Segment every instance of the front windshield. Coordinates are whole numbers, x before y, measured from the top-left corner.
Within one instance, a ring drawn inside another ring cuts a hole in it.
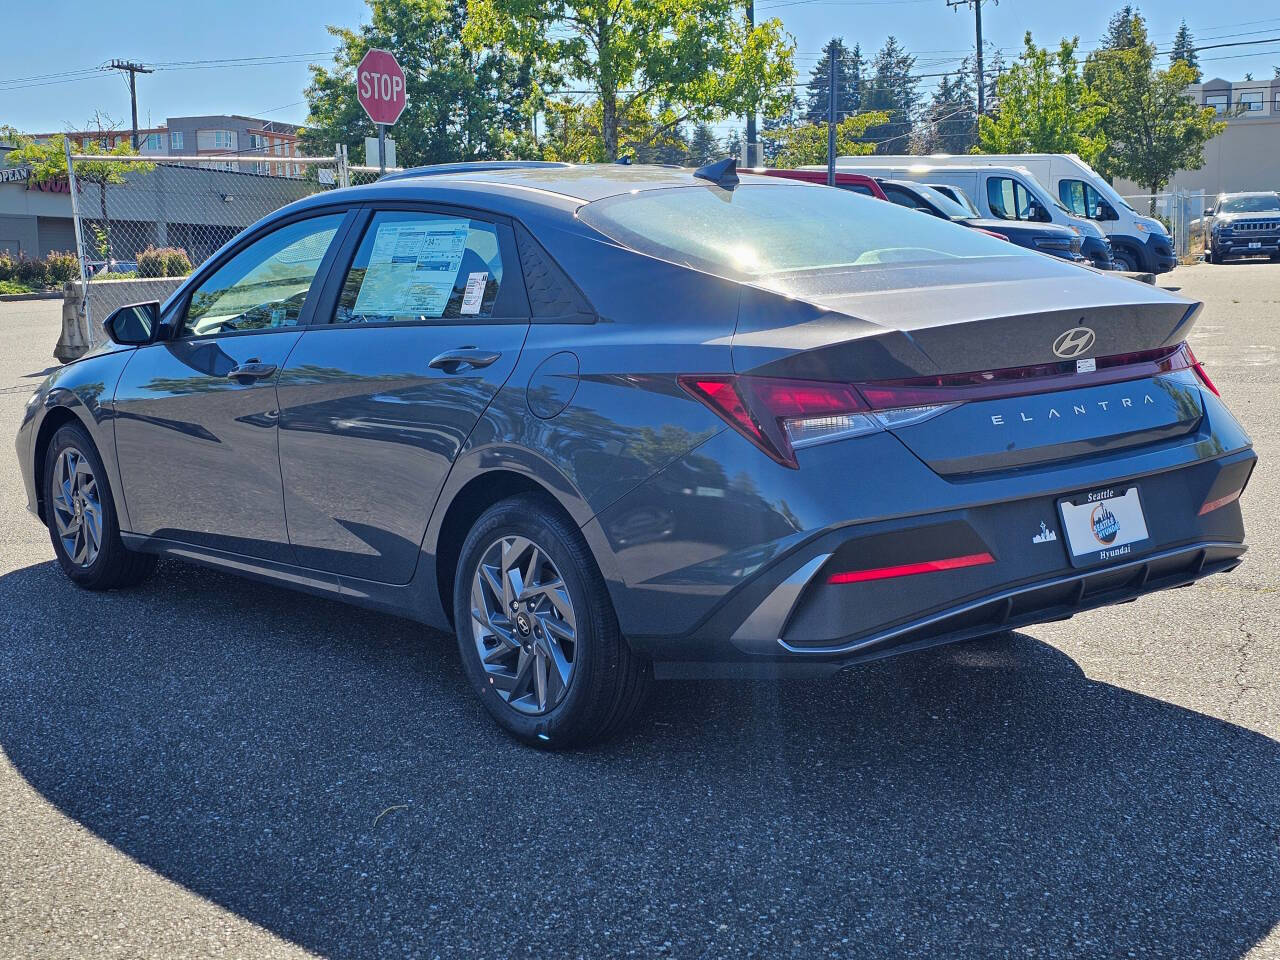
[[[1218,213],[1240,213],[1273,212],[1280,211],[1280,197],[1275,194],[1270,195],[1242,196],[1224,199]]]
[[[963,189],[948,185],[929,185],[940,193],[952,198],[966,211],[966,215],[971,218],[976,218],[980,216],[979,212]]]
[[[955,200],[938,190],[928,185],[922,184],[914,184],[913,188],[926,198],[947,217],[954,219],[967,219],[975,215]]]
[[[731,190],[710,186],[664,188],[623,194],[589,203],[578,210],[580,220],[633,250],[665,260],[733,278],[758,277],[785,272],[869,265],[1032,254],[1003,241],[935,217],[926,217],[898,205],[838,189],[781,181],[774,183],[743,184]]]

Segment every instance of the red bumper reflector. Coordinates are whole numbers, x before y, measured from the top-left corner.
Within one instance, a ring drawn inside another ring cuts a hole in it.
[[[852,583],[900,577],[995,563],[993,556],[988,552],[974,554],[928,561],[831,574],[827,583],[834,584]]]
[[[1230,494],[1211,501],[1206,501],[1199,510],[1198,515],[1203,516],[1238,500],[1243,491],[1238,490]]]

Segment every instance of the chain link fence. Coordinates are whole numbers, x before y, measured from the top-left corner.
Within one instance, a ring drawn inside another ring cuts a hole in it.
[[[1153,194],[1126,195],[1122,197],[1138,214],[1155,216],[1163,222],[1173,238],[1175,254],[1181,261],[1204,254],[1203,231],[1198,229],[1205,210],[1214,198],[1201,191],[1176,191]]]
[[[382,175],[378,168],[348,164],[345,149],[329,157],[291,157],[269,154],[150,157],[71,154],[69,147],[67,157],[81,280],[79,290],[84,339],[89,347],[102,339],[101,323],[122,297],[135,296],[146,285],[120,286],[113,294],[103,285],[115,281],[140,281],[185,277],[245,228],[287,204],[319,192],[374,182]],[[178,283],[153,285],[166,296]]]

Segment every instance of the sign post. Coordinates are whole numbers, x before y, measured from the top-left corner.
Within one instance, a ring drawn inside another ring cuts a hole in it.
[[[384,50],[372,48],[362,58],[356,72],[358,101],[369,117],[377,126],[380,175],[386,172],[386,127],[395,123],[405,108],[407,101],[405,74],[392,54]]]

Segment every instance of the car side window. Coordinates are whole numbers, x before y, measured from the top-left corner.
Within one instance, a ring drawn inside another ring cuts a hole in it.
[[[1000,219],[1031,221],[1031,196],[1026,187],[1011,178],[1003,177],[992,177],[987,180],[988,201],[993,213]]]
[[[837,184],[838,188],[866,196],[874,196],[871,190],[865,184],[857,183],[851,184]]]
[[[492,223],[462,216],[404,211],[376,212],[366,230],[340,291],[334,323],[407,323],[493,317],[503,279],[503,266],[497,229]]]
[[[905,190],[892,185],[883,185],[882,188],[890,201],[898,205],[913,209],[919,205],[919,201]]]
[[[1070,212],[1078,216],[1089,217],[1087,202],[1086,185],[1080,180],[1062,180],[1059,184],[1059,195],[1060,199]]]
[[[290,223],[257,240],[236,254],[200,284],[191,295],[180,335],[185,337],[293,326],[297,325],[313,281],[345,215],[336,213]]]

